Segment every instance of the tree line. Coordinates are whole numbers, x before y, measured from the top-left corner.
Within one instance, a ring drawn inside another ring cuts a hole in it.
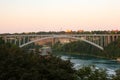
[[[80,30],[76,31],[72,31],[71,29],[71,32],[63,31],[52,31],[44,32],[46,31],[33,32],[29,32],[25,33],[27,32],[19,33],[11,33],[13,34],[9,33],[4,33],[0,35],[25,35],[38,34],[38,35],[45,34],[120,34],[120,31],[118,30],[110,30],[112,31],[108,30],[105,30],[101,31],[103,30],[93,31],[83,31],[85,30],[79,31]]]
[[[81,41],[76,41],[68,43],[62,44],[59,42],[58,42],[52,47],[55,52],[61,52],[74,53],[83,54],[84,56],[84,54],[96,56],[104,57],[108,58],[115,59],[120,57],[120,38],[117,39],[117,40],[109,44],[108,46],[104,47],[104,50],[102,51],[98,48],[92,45],[91,45],[88,43]]]

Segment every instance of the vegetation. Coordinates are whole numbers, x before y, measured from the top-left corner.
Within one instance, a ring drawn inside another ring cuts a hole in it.
[[[102,51],[96,47],[82,41],[77,41],[69,43],[63,44],[62,44],[59,42],[56,43],[53,47],[54,51],[57,52],[55,51],[61,52],[76,53],[85,55],[85,54],[89,55],[98,56],[109,58],[115,59],[119,57],[120,57],[120,37],[119,39],[111,43],[106,47],[105,46],[104,51]]]
[[[75,71],[72,67],[72,63],[69,62],[71,61],[64,61],[57,57],[51,56],[41,56],[37,54],[29,53],[27,53],[23,51],[19,48],[13,45],[6,43],[8,44],[1,43],[0,46],[0,80],[74,80],[74,75]]]
[[[77,41],[73,42],[64,44],[62,44],[59,42],[56,43],[53,47],[54,51],[57,52],[55,51],[62,52],[75,53],[82,54],[95,55],[101,55],[99,53],[103,52],[102,51],[94,46],[91,45],[82,41]]]
[[[108,79],[108,76],[105,70],[101,69],[96,69],[95,66],[87,66],[85,67],[84,67],[78,70],[76,73],[79,77],[80,80],[108,80],[111,78],[109,77]]]
[[[104,52],[102,53],[104,53],[106,57],[112,58],[116,58],[120,57],[120,37],[119,39],[111,43],[106,47],[105,48]]]
[[[24,51],[18,47],[14,45],[12,45],[8,43],[4,43],[4,41],[0,39],[0,80],[120,80],[120,70],[118,70],[116,71],[116,75],[112,76],[107,75],[106,71],[102,69],[97,69],[93,66],[89,66],[80,68],[79,70],[75,70],[73,67],[73,64],[68,60],[66,61],[62,60],[58,57],[52,56],[53,55],[45,56],[41,56],[38,54],[28,53]]]
[[[113,30],[109,31],[111,30],[107,30],[101,31],[102,30],[94,31],[86,31],[82,30],[74,31],[71,30],[71,32],[61,31],[56,31],[58,32],[54,31],[50,31],[48,32],[42,31],[36,32],[32,32],[24,33],[26,32],[20,33],[13,33],[13,34],[18,35],[25,34],[23,35],[30,34],[39,34],[37,35],[42,34],[120,34],[120,31],[118,30]],[[12,35],[9,33],[3,33],[5,34],[0,34],[3,35]]]

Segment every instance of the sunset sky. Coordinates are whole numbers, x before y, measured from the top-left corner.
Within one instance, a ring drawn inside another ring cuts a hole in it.
[[[119,29],[120,31],[120,0],[0,0],[0,33],[9,33],[24,32],[28,32],[47,31],[57,31],[70,29],[73,30],[77,30],[81,29],[86,30],[114,30]]]

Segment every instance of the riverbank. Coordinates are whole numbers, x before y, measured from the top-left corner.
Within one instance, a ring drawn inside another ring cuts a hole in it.
[[[58,52],[62,52],[61,51],[66,53],[73,54],[85,55],[94,56],[100,58],[104,58],[113,60],[120,61],[119,57],[120,59],[120,48],[119,43],[120,45],[120,39],[117,40],[111,43],[105,47],[104,46],[104,50],[102,51],[94,46],[88,44],[83,42],[79,41],[68,43],[67,43],[63,45],[59,43],[58,43],[54,46],[53,47],[54,50]]]
[[[74,68],[78,70],[79,69],[86,66],[94,65],[96,67],[94,68],[101,69],[105,69],[109,75],[111,75],[115,74],[115,72],[118,68],[119,70],[120,64],[118,61],[112,59],[100,57],[98,55],[97,57],[93,55],[84,54],[72,53],[58,52],[56,52],[52,55],[56,55],[61,57],[61,59],[65,60],[69,60],[74,64]]]
[[[116,61],[120,61],[116,59],[118,58],[111,58],[100,56],[90,54],[82,53],[70,52],[59,52],[55,51],[54,53],[53,51],[53,54],[57,55],[55,54],[60,55],[61,53],[61,55],[65,54],[63,55],[75,55],[86,56],[97,57],[95,58],[107,59]]]
[[[120,62],[120,58],[116,58],[118,59],[116,60]]]

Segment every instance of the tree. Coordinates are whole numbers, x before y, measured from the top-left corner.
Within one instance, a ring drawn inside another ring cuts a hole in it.
[[[75,70],[71,67],[73,66],[71,62],[69,61],[65,61],[61,60],[59,57],[51,56],[53,55],[49,56],[43,56],[37,55],[33,53],[28,53],[24,51],[18,47],[10,44],[3,44],[1,45],[0,46],[0,80],[74,80],[75,78],[74,73],[75,75]]]
[[[105,70],[101,69],[97,69],[93,66],[88,66],[86,67],[82,67],[82,68],[78,70],[76,74],[78,75],[80,80],[109,80],[108,76]]]
[[[116,70],[116,75],[114,75],[112,80],[120,80],[120,69],[118,70]]]

